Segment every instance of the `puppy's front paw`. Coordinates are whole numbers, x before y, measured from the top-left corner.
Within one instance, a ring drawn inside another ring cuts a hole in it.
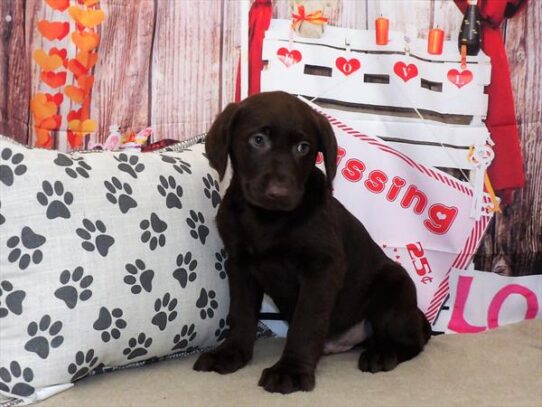
[[[234,372],[247,364],[251,357],[250,352],[247,352],[235,346],[224,346],[203,354],[198,359],[192,368],[197,371],[214,371],[221,374],[225,374]]]
[[[278,363],[271,367],[264,370],[258,384],[264,388],[267,392],[287,394],[298,391],[310,391],[314,389],[315,385],[315,379],[314,370],[310,371],[305,368],[299,367],[294,364],[285,363],[280,361]]]

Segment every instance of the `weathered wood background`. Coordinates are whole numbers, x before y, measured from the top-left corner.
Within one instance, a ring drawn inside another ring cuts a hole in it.
[[[99,122],[99,130],[93,141],[103,141],[111,124],[119,124],[122,130],[139,130],[151,124],[159,137],[185,139],[206,131],[214,117],[233,97],[240,41],[240,13],[238,0],[101,0],[100,6],[108,16],[99,29],[102,38],[99,48],[99,60],[94,70],[95,80],[92,97],[91,117]],[[537,0],[529,0],[527,9],[503,26],[510,64],[527,177],[526,187],[515,196],[514,203],[496,218],[483,243],[477,261],[478,268],[513,275],[542,273],[542,98],[541,94],[542,72],[538,63],[542,60],[542,8]],[[47,46],[35,27],[40,19],[61,20],[66,18],[48,7],[43,0],[0,0],[0,132],[32,145],[31,117],[28,106],[31,94],[45,89],[38,79],[39,69],[30,57],[33,49]],[[446,31],[448,39],[456,37],[461,20],[461,15],[452,0],[340,0],[338,9],[330,18],[330,24],[363,29],[371,27],[375,17],[381,14],[391,19],[392,29],[423,37],[431,27],[438,25]],[[276,0],[274,4],[275,17],[289,18],[288,0]],[[58,134],[56,145],[58,149],[68,149],[64,134]],[[54,46],[70,47],[68,38],[54,42]]]

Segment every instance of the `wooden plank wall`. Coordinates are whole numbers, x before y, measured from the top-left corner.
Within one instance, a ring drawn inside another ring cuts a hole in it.
[[[102,38],[98,51],[99,59],[94,71],[95,77],[90,116],[98,122],[99,130],[91,141],[103,141],[111,124],[118,124],[124,132],[129,129],[137,131],[150,124],[160,137],[185,139],[205,131],[217,113],[233,99],[240,44],[240,14],[238,0],[101,0],[100,5],[107,15],[106,20],[98,29]],[[530,0],[527,9],[503,28],[509,57],[527,176],[527,187],[516,195],[514,203],[502,215],[498,215],[482,246],[476,263],[479,268],[514,275],[542,272],[542,153],[541,94],[542,72],[536,65],[542,58],[542,9],[537,5],[538,1]],[[37,31],[36,22],[44,18],[56,20],[66,17],[44,6],[44,0],[0,0],[0,133],[8,134],[20,141],[32,143],[31,119],[28,109],[31,92],[49,90],[37,80],[40,72],[31,58],[31,51],[38,47],[47,47]],[[391,19],[391,28],[413,36],[425,37],[430,27],[439,26],[445,30],[447,39],[455,39],[461,20],[461,15],[452,0],[339,0],[337,9],[330,17],[331,24],[361,29],[372,28],[374,19],[381,14]],[[274,13],[276,17],[289,18],[289,0],[274,0]],[[59,133],[56,148],[67,149],[64,135]],[[54,46],[71,46],[68,37]]]

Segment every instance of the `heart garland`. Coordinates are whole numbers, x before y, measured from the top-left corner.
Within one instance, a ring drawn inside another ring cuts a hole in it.
[[[346,76],[347,76],[355,72],[360,69],[361,65],[360,61],[356,58],[352,58],[348,60],[344,57],[340,57],[336,59],[336,67]]]
[[[290,67],[298,63],[302,60],[302,55],[300,51],[293,49],[295,50],[288,50],[288,49],[284,47],[282,47],[277,50],[277,54],[278,58],[286,67]]]
[[[405,82],[406,82],[415,77],[418,75],[418,70],[416,65],[414,64],[407,64],[401,61],[398,61],[394,66],[394,70],[395,74],[399,77]]]
[[[463,70],[460,72],[456,69],[451,69],[450,71],[449,69],[447,76],[450,82],[451,82],[459,88],[461,88],[471,82],[473,78],[473,73],[469,70]]]

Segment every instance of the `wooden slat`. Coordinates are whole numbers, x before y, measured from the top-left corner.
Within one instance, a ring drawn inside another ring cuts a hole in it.
[[[28,139],[30,72],[29,58],[25,38],[25,9],[23,0],[1,0],[0,5],[0,125],[0,133],[13,138],[22,143],[26,143]]]
[[[504,267],[504,271],[516,275],[542,273],[542,167],[541,163],[542,153],[542,97],[540,87],[542,83],[542,72],[538,62],[542,60],[542,33],[540,29],[542,22],[542,9],[537,1],[529,1],[526,10],[508,21],[506,31],[506,49],[510,64],[512,83],[515,99],[516,114],[520,125],[520,134],[526,177],[526,186],[516,193],[514,201],[502,216],[497,216],[495,244],[496,251],[494,260],[500,260],[502,264],[507,262],[510,268]]]
[[[95,141],[103,141],[108,134],[110,125],[117,124],[121,127],[122,132],[129,130],[139,131],[150,123],[149,110],[149,83],[151,55],[153,41],[155,4],[154,0],[140,0],[135,2],[127,0],[103,0],[99,3],[106,15],[106,19],[99,28],[101,40],[98,50],[98,61],[95,68],[95,80],[91,102],[91,118],[98,121],[98,130]]]
[[[206,131],[219,109],[221,26],[221,3],[202,0],[193,0],[189,1],[156,1],[156,33],[153,45],[152,68],[151,122],[156,131],[158,138],[186,139]]]
[[[240,54],[240,21],[241,17],[240,12],[240,4],[236,1],[229,1],[223,0],[222,36],[221,67],[221,78],[220,101],[219,111],[221,110],[229,103],[234,101],[235,91],[235,86],[239,60]]]

